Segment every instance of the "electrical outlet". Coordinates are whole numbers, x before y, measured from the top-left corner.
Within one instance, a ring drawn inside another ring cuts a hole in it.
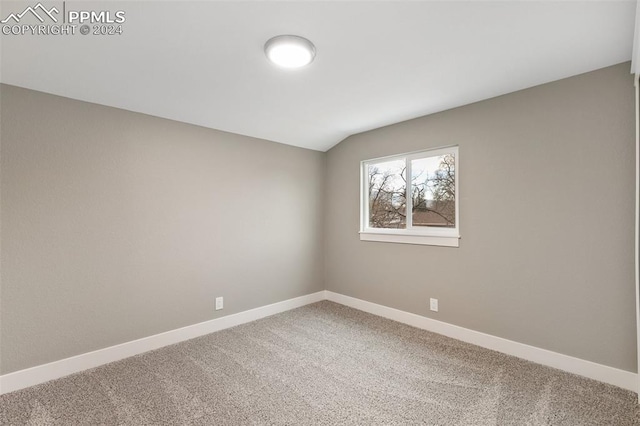
[[[430,309],[431,311],[438,312],[438,299],[432,298],[430,298]]]
[[[224,304],[223,297],[216,297],[215,300],[215,310],[222,310],[224,306]]]

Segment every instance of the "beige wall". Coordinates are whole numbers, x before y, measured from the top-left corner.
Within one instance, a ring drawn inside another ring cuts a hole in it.
[[[634,83],[627,63],[410,121],[353,136],[327,152],[326,289],[426,316],[490,334],[626,370],[636,371],[634,264]],[[459,145],[460,219],[461,239],[459,248],[449,248],[359,241],[359,162],[365,159],[453,144]],[[432,313],[427,309],[429,297],[439,298],[440,313]]]
[[[323,236],[322,202],[325,154],[31,91],[2,84],[1,89],[1,154],[2,226],[1,349],[3,374],[222,316],[322,290]],[[225,310],[214,312],[215,296],[225,296]]]

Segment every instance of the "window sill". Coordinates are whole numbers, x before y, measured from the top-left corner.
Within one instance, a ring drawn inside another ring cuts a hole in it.
[[[397,243],[438,246],[451,247],[459,247],[459,236],[428,235],[410,234],[383,233],[369,232],[362,231],[360,234],[360,241],[367,241]]]

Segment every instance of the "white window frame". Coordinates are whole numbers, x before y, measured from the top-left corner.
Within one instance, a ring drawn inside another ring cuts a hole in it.
[[[454,247],[459,247],[460,232],[459,207],[459,151],[458,146],[446,147],[384,157],[361,161],[360,172],[360,241],[370,241]],[[368,172],[368,167],[378,163],[396,160],[405,160],[407,181],[410,182],[411,170],[411,160],[445,155],[453,153],[455,160],[455,228],[423,227],[412,227],[412,209],[411,184],[407,184],[406,207],[406,229],[395,229],[373,228],[369,227]]]

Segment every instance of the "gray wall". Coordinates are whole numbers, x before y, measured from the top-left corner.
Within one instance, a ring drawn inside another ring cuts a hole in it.
[[[222,316],[322,290],[323,240],[322,202],[325,154],[3,85],[1,89],[1,177],[2,203],[1,370],[3,374]],[[225,310],[214,312],[214,296],[225,296]]]
[[[520,342],[626,370],[636,371],[635,299],[634,280],[634,83],[627,63],[354,136],[327,152],[326,289]],[[461,240],[459,248],[451,248],[359,241],[359,162],[365,159],[453,144],[459,144],[460,219]],[[440,313],[432,313],[427,309],[429,297],[439,298]]]
[[[309,293],[327,289],[506,338],[634,372],[636,350],[633,265],[634,157],[633,83],[628,63],[354,136],[324,154],[4,85],[0,86],[1,130],[0,166],[2,233],[0,312],[2,374]],[[358,241],[359,162],[364,159],[452,144],[460,145],[461,247],[449,248]],[[440,299],[440,313],[428,311],[428,297]],[[213,298],[225,296],[225,310],[214,312]]]

